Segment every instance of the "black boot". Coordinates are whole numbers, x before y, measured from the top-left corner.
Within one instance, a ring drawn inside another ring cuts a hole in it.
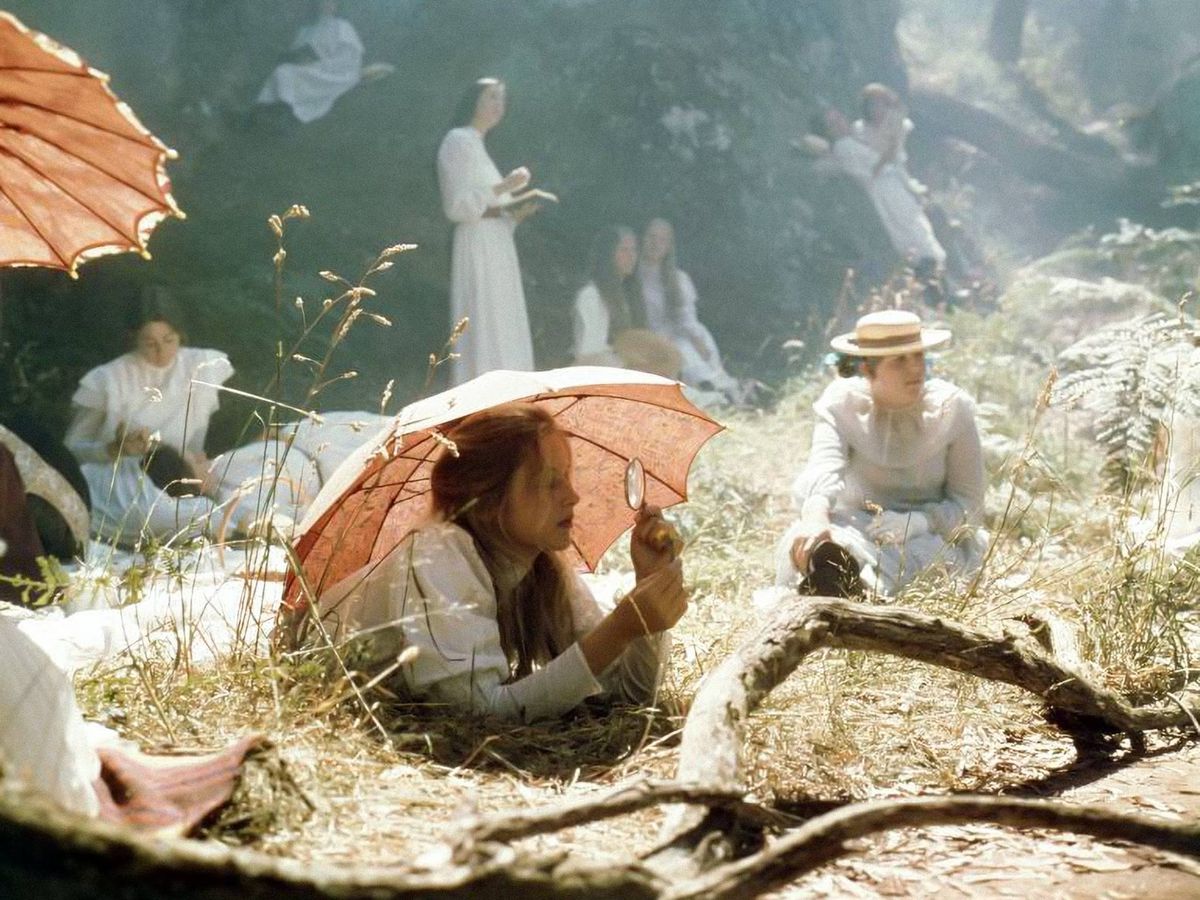
[[[803,595],[811,595],[850,598],[862,596],[865,592],[858,563],[846,549],[832,541],[824,541],[814,550],[809,562],[809,573],[798,586],[798,592]]]

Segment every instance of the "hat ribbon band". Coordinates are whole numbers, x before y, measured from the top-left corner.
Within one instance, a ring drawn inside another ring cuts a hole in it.
[[[856,336],[856,343],[861,348],[882,348],[906,344],[922,340],[922,335],[920,331],[916,331],[887,337],[875,338],[860,338]]]

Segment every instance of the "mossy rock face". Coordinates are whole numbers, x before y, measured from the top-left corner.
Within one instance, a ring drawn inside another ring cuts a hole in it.
[[[1106,324],[1153,312],[1170,312],[1175,308],[1168,301],[1144,287],[1104,277],[1094,281],[1071,277],[1026,272],[1014,280],[1000,304],[1014,325],[1013,331],[1029,356],[1049,364],[1062,350]]]
[[[167,4],[136,0],[97,0],[84,6],[19,0],[9,8],[26,23],[59,39],[112,76],[113,88],[181,157],[169,170],[187,221],[163,223],[152,239],[153,262],[111,258],[87,264],[78,283],[39,273],[5,273],[5,332],[14,348],[32,344],[31,366],[56,372],[55,390],[32,398],[48,420],[61,421],[78,375],[124,349],[121,312],[147,284],[163,284],[186,308],[191,342],[229,350],[241,389],[259,390],[275,372],[277,343],[300,329],[294,299],[302,295],[310,313],[330,292],[322,268],[356,279],[381,248],[402,241],[421,245],[375,281],[374,309],[395,321],[391,329],[357,326],[335,357],[335,369],[361,372],[319,398],[318,406],[376,408],[385,383],[395,378],[393,408],[422,390],[428,353],[442,345],[449,327],[447,291],[450,228],[441,214],[432,161],[460,91],[482,73],[509,81],[509,114],[488,142],[501,169],[524,164],[563,201],[522,227],[518,240],[540,364],[561,364],[569,354],[570,303],[585,274],[590,238],[600,226],[618,221],[637,227],[662,214],[677,224],[681,262],[701,291],[701,313],[738,370],[766,373],[783,362],[778,345],[828,317],[845,267],[890,257],[886,240],[853,184],[823,174],[791,146],[822,101],[853,111],[857,91],[867,80],[904,84],[894,31],[900,8],[896,0],[815,0],[804,5],[752,0],[723,3],[535,0],[527,2],[361,0],[344,8],[366,44],[366,62],[392,62],[395,74],[351,90],[327,116],[307,126],[247,127],[243,114],[274,61],[273,48],[285,49],[306,14],[302,4],[273,0],[229,0]],[[289,227],[287,267],[277,312],[271,258],[276,249],[265,219],[297,202],[309,206],[313,218]],[[214,450],[228,444],[232,426],[220,425]]]

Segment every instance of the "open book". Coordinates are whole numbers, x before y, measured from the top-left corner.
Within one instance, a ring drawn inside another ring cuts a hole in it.
[[[506,208],[521,205],[528,202],[536,202],[541,201],[557,203],[559,199],[556,194],[537,188],[531,188],[499,201],[497,205],[501,208]]]

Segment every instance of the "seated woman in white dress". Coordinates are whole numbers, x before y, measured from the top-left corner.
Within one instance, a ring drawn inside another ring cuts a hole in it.
[[[670,340],[681,356],[680,379],[689,385],[722,393],[731,401],[740,402],[743,393],[738,381],[724,370],[713,336],[697,317],[697,292],[689,275],[677,267],[674,228],[665,219],[657,218],[649,222],[643,234],[638,272],[647,325],[655,333]]]
[[[970,574],[981,565],[989,538],[980,526],[985,486],[981,447],[973,400],[961,389],[941,379],[926,380],[925,351],[949,341],[949,331],[922,327],[915,313],[889,309],[860,317],[853,332],[832,339],[833,349],[857,361],[857,375],[836,379],[814,405],[816,416],[808,462],[793,486],[793,498],[800,515],[777,547],[777,585],[795,584],[806,594],[850,596],[868,592],[891,596],[920,574],[936,565],[951,573]]]
[[[634,276],[638,261],[637,238],[633,231],[625,226],[611,226],[602,230],[594,239],[590,261],[590,280],[577,294],[574,306],[574,358],[577,365],[602,365],[641,370],[671,378],[678,378],[681,361],[679,352],[670,341],[649,329],[639,284]]]
[[[404,688],[415,697],[521,722],[560,716],[594,694],[607,693],[635,703],[652,702],[666,657],[665,633],[684,613],[687,603],[680,564],[670,548],[657,549],[651,538],[663,524],[657,508],[646,508],[638,515],[630,547],[637,585],[609,611],[605,612],[559,554],[570,546],[574,509],[580,498],[573,488],[571,448],[547,412],[534,405],[515,403],[473,414],[447,433],[458,452],[442,454],[431,474],[432,517],[382,560],[363,569],[323,593],[317,602],[325,629],[357,665],[374,666],[394,662],[401,648],[416,648],[416,656],[399,668]]]
[[[286,104],[299,122],[309,123],[327,114],[337,99],[358,84],[362,76],[363,45],[353,26],[346,20],[337,16],[338,4],[335,0],[321,0],[316,6],[315,20],[298,31],[289,52],[274,70],[260,91],[256,102],[261,105]]]
[[[78,460],[91,497],[93,535],[132,543],[146,523],[157,538],[175,533],[197,510],[160,511],[152,524],[145,520],[148,510],[134,507],[146,489],[141,459],[155,444],[166,444],[183,454],[195,466],[206,466],[204,444],[211,418],[219,404],[218,387],[234,373],[227,357],[220,351],[182,346],[185,338],[176,312],[159,297],[149,297],[137,307],[131,321],[132,350],[86,373],[72,398],[73,414],[64,442]]]

